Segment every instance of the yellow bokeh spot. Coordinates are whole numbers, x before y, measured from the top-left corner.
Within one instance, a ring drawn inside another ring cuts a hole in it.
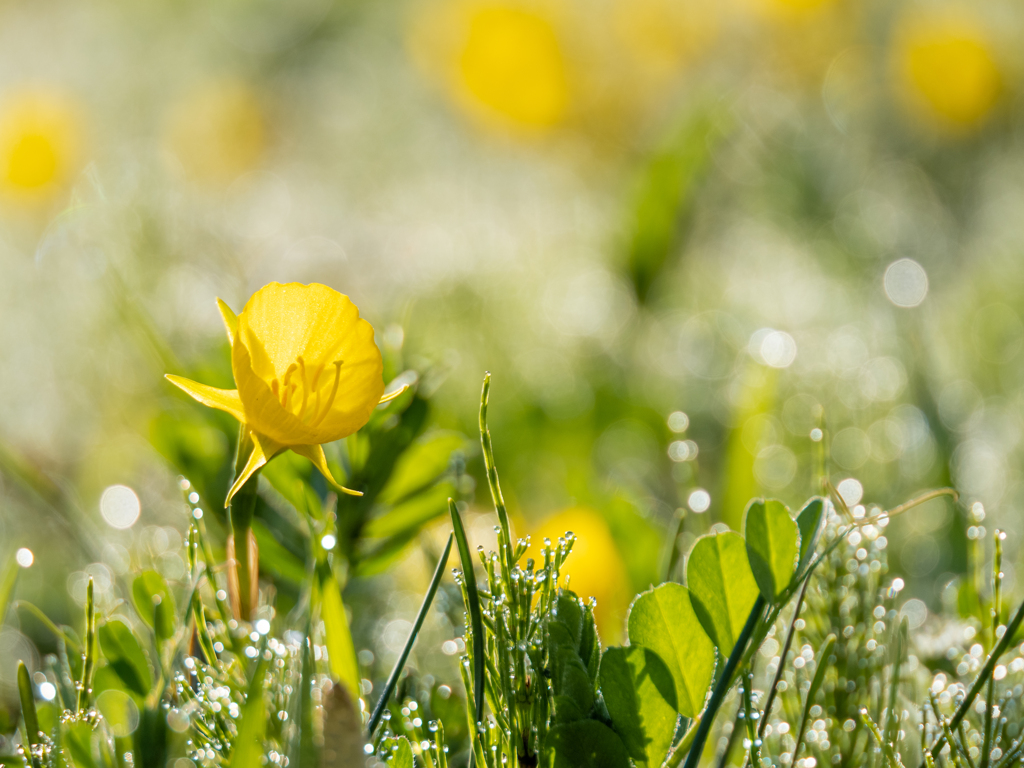
[[[438,3],[425,3],[413,14],[408,42],[412,56],[419,67],[445,87],[452,99],[472,117],[493,128],[531,133],[541,132],[561,124],[567,119],[571,106],[570,65],[561,31],[559,6],[539,0],[496,2],[484,0],[442,0]]]
[[[258,98],[251,88],[242,82],[234,80],[219,80],[202,84],[187,94],[173,107],[167,123],[166,140],[170,150],[176,155],[189,177],[202,183],[217,185],[230,183],[240,175],[255,168],[262,159],[266,146],[266,131],[264,114]]]
[[[534,12],[512,6],[494,5],[476,8],[470,15],[467,39],[460,55],[459,68],[463,84],[468,92],[482,104],[521,126],[536,128],[550,127],[560,122],[566,113],[568,94],[566,66],[557,34],[550,20]]]
[[[799,17],[814,13],[829,5],[835,4],[836,0],[749,0],[754,3],[758,11],[768,16],[781,17]]]
[[[81,134],[81,122],[69,98],[55,91],[27,89],[10,96],[0,104],[0,182],[6,197],[30,201],[48,200],[66,183],[77,167]]]
[[[592,597],[596,600],[595,618],[604,644],[615,643],[622,639],[625,619],[632,593],[624,564],[608,525],[600,514],[587,508],[571,508],[547,518],[532,533],[531,553],[535,558],[545,537],[554,542],[568,531],[574,533],[577,539],[562,571],[563,585],[565,575],[570,575],[570,589],[584,599]]]
[[[976,21],[968,17],[946,17],[929,19],[919,18],[908,21],[898,39],[897,57],[903,81],[919,110],[949,128],[962,130],[977,126],[987,118],[998,101],[1002,86],[1002,77],[991,45],[984,31]]]
[[[692,0],[617,0],[612,17],[615,34],[619,41],[648,77],[668,76],[674,74],[684,65],[708,48],[717,35],[718,23],[714,5]]]

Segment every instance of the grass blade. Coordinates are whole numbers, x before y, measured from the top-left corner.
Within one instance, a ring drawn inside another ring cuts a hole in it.
[[[503,569],[504,573],[510,574],[512,570],[512,545],[510,523],[500,487],[498,475],[493,456],[493,450],[491,438],[487,423],[487,411],[489,399],[490,373],[486,372],[483,381],[479,414],[479,427],[482,450],[490,492],[499,521],[502,535],[500,545]]]
[[[40,742],[40,732],[34,697],[33,686],[29,672],[23,661],[19,661],[17,679],[23,717],[25,723],[27,738],[30,746],[34,746]]]
[[[951,730],[959,726],[979,693],[991,676],[999,659],[1006,651],[1011,644],[1024,619],[1024,602],[1022,602],[1007,626],[1002,636],[983,667],[949,723]],[[934,757],[942,748],[946,741],[946,735],[941,735],[928,751]]]
[[[764,740],[765,732],[785,667],[785,661],[792,644],[796,629],[796,623],[798,619],[810,580],[806,578],[803,583],[794,611],[780,657],[780,662],[767,697],[758,730],[758,737]]]
[[[815,697],[823,682],[828,660],[836,641],[836,636],[830,633],[823,644],[818,655],[815,672],[808,690],[797,738],[792,754],[795,761],[799,753],[810,717],[810,711],[814,703]]]
[[[457,544],[462,565],[465,591],[472,635],[472,674],[476,724],[482,723],[484,702],[484,631],[473,561],[462,520],[454,501],[449,498],[449,508],[453,525],[453,534]]]
[[[245,704],[243,705],[233,752],[229,764],[229,768],[260,768],[264,753],[263,743],[268,716],[264,700],[264,682],[268,661],[263,657],[262,648],[258,656],[259,660],[255,667],[248,689]]]
[[[422,603],[409,636],[401,653],[387,681],[369,721],[367,729],[367,737],[371,740],[390,697],[393,692],[430,607],[442,579],[452,546],[454,533],[449,536],[445,549],[439,559],[429,586]]]

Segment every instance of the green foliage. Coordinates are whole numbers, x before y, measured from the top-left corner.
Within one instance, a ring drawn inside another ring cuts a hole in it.
[[[600,670],[600,686],[615,729],[622,738],[629,754],[633,759],[655,765],[662,764],[676,730],[678,708],[674,680],[669,668],[657,653],[640,645],[627,648],[610,648],[602,656]]]
[[[149,570],[138,575],[133,582],[132,587],[133,603],[141,619],[152,629],[159,640],[168,640],[172,635],[174,630],[175,612],[174,599],[163,577],[157,571]]]
[[[768,602],[774,602],[788,587],[793,576],[800,547],[801,534],[787,507],[779,501],[756,499],[749,504],[745,513],[744,536],[750,568],[761,593]]]
[[[638,596],[631,607],[628,619],[628,636],[631,645],[645,647],[657,653],[667,666],[674,682],[679,714],[692,719],[702,710],[715,667],[714,645],[704,632],[693,609],[687,587],[672,583],[666,583]]]
[[[552,768],[622,768],[629,765],[629,760],[625,745],[616,733],[604,723],[594,720],[581,720],[576,722],[555,724],[548,732],[544,744],[546,765]]]
[[[98,627],[98,638],[101,650],[109,668],[113,671],[126,690],[140,701],[144,700],[149,693],[153,683],[152,676],[147,658],[139,641],[134,635],[130,626],[121,618],[113,618]]]
[[[686,573],[693,607],[701,624],[724,658],[731,653],[757,597],[758,589],[747,558],[745,541],[739,534],[727,532],[702,536],[694,545],[687,560]]]

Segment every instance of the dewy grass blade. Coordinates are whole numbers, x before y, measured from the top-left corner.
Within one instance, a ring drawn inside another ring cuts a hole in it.
[[[34,746],[40,742],[40,732],[34,697],[33,684],[27,668],[23,661],[19,661],[17,677],[19,693],[29,746]]]
[[[94,596],[94,581],[90,576],[87,587],[86,615],[85,636],[85,646],[83,656],[83,671],[78,693],[77,711],[81,712],[89,707],[92,691],[92,679],[96,658],[96,624]]]
[[[828,665],[828,661],[837,638],[834,634],[829,634],[819,652],[814,675],[808,690],[800,725],[794,748],[792,753],[794,760],[797,757],[805,735],[807,725],[810,719],[810,711],[814,703],[814,699],[824,680],[824,675]]]
[[[463,571],[472,636],[472,675],[476,723],[482,722],[484,701],[484,631],[473,561],[462,520],[454,501],[449,498],[449,507],[453,525],[453,532],[458,548]]]
[[[1000,657],[1004,654],[1012,642],[1024,619],[1024,602],[1022,602],[1007,626],[1001,638],[979,673],[975,681],[950,721],[950,728],[954,729],[960,725],[981,689],[990,678]],[[934,757],[942,748],[946,741],[946,735],[941,735],[928,751]]]
[[[385,685],[367,726],[367,738],[372,741],[375,731],[413,646],[431,605],[444,573],[450,553],[454,537],[454,533],[449,536],[445,549],[439,559],[431,581],[416,618],[410,634],[400,655]]]
[[[810,580],[806,578],[799,594],[786,638],[780,654],[780,661],[765,703],[764,710],[758,728],[758,736],[763,740],[774,702],[785,667],[785,661],[792,644],[796,629],[796,623],[798,619]]]
[[[481,443],[489,487],[501,529],[502,537],[500,544],[502,550],[502,560],[503,572],[507,575],[512,573],[512,545],[510,523],[500,487],[496,466],[494,461],[491,437],[487,424],[487,411],[489,399],[490,373],[486,372],[483,381],[479,414],[479,427]]]

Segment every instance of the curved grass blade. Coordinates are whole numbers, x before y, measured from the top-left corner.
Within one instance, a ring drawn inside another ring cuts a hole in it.
[[[434,573],[406,643],[385,685],[367,726],[367,738],[371,740],[392,693],[396,685],[427,614],[439,586],[449,557],[454,537],[454,531],[449,537],[445,548],[439,559]]]
[[[824,680],[825,671],[828,665],[828,660],[836,641],[836,636],[830,632],[819,652],[814,675],[808,690],[797,738],[792,754],[796,758],[802,745],[807,725],[810,719],[810,711],[814,704],[814,699]]]
[[[454,501],[449,498],[449,508],[453,525],[453,534],[457,544],[462,565],[467,604],[472,633],[472,643],[473,687],[476,723],[478,727],[483,718],[484,696],[484,631],[473,561],[463,523]]]

